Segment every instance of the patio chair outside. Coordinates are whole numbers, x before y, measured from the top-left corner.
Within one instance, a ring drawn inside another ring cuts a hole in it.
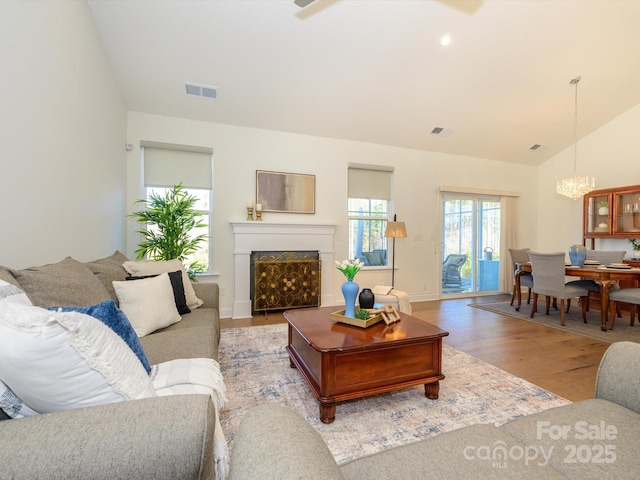
[[[462,279],[460,273],[462,266],[467,262],[467,256],[464,254],[449,254],[443,263],[442,272],[442,286],[458,286],[462,285]]]

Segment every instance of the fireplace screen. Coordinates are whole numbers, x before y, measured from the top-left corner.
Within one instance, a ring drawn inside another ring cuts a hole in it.
[[[316,307],[320,305],[321,291],[321,263],[318,252],[252,252],[252,306],[254,312],[262,312],[304,307]]]

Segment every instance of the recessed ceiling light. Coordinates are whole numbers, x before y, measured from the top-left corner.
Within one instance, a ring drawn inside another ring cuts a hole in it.
[[[440,46],[444,47],[448,46],[451,42],[452,39],[450,35],[446,34],[440,38]]]

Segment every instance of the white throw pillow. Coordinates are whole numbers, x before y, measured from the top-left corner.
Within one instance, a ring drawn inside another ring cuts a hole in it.
[[[21,303],[27,305],[32,305],[32,303],[24,291],[17,287],[3,280],[0,280],[0,303],[5,302],[14,302]]]
[[[22,401],[38,413],[46,413],[156,396],[150,379],[141,363],[126,343],[108,327],[93,317],[77,312],[59,312],[12,302],[0,303],[0,378]]]
[[[157,276],[133,281],[114,281],[113,285],[119,301],[120,308],[128,318],[138,336],[142,337],[159,329],[174,324],[181,320],[175,303],[173,289],[168,273],[163,273]]]
[[[180,270],[182,273],[183,285],[188,307],[192,310],[202,305],[203,301],[197,297],[188,275],[184,266],[180,260],[175,259],[167,261],[144,260],[138,261],[125,261],[122,266],[131,276],[142,276],[153,275],[172,272]]]

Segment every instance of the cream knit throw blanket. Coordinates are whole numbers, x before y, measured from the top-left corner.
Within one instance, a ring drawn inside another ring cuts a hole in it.
[[[394,289],[390,286],[378,285],[371,289],[375,296],[395,296],[397,299],[400,312],[408,314],[412,314],[412,308],[410,303],[408,294],[406,292]],[[385,302],[376,298],[376,303],[383,303]]]
[[[151,379],[157,395],[162,396],[185,394],[206,394],[210,395],[215,406],[214,457],[215,479],[223,480],[228,477],[230,460],[228,447],[219,418],[219,412],[223,407],[227,400],[225,395],[226,389],[218,362],[212,359],[200,358],[193,359],[179,359],[161,363],[152,366]]]
[[[412,312],[412,308],[410,303],[408,294],[406,292],[397,290],[393,288],[388,294],[395,296],[398,300],[399,307],[399,311],[410,315]]]

